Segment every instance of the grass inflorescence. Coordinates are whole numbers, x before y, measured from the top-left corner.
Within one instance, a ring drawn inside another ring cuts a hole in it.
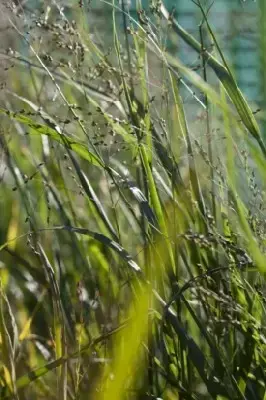
[[[162,1],[150,1],[150,9],[144,9],[138,0],[135,15],[129,13],[127,1],[100,2],[108,11],[110,27],[92,26],[93,3],[80,1],[63,9],[57,1],[44,1],[34,10],[23,1],[5,9],[11,35],[6,49],[1,49],[4,79],[1,88],[1,163],[0,286],[0,399],[7,399],[218,399],[266,399],[266,367],[265,288],[266,262],[265,185],[266,147],[256,119],[258,110],[252,110],[239,87],[208,21],[208,10],[200,0],[192,1],[202,17],[198,38],[190,35],[167,10]],[[198,67],[185,65],[170,48],[170,40],[184,40],[195,52]],[[189,96],[193,101],[193,108],[185,101]]]

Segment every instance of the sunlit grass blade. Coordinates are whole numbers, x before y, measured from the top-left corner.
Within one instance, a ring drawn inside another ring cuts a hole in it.
[[[103,400],[108,398],[115,399],[122,399],[126,398],[126,394],[138,376],[143,374],[145,365],[139,365],[139,359],[145,360],[146,357],[144,353],[149,334],[149,317],[148,313],[149,309],[150,289],[148,286],[144,286],[139,293],[136,294],[136,304],[131,305],[128,312],[128,317],[132,322],[120,334],[116,335],[116,340],[114,344],[114,350],[115,358],[111,365],[106,367],[108,371],[105,371],[106,380],[103,384],[104,389],[95,397],[99,400]],[[130,342],[131,346],[127,346]]]
[[[50,285],[52,296],[54,316],[54,332],[55,350],[56,358],[67,357],[67,347],[66,330],[64,318],[64,311],[62,306],[60,292],[58,284],[56,278],[54,270],[41,244],[38,244],[38,249],[44,268],[48,280]],[[64,400],[66,400],[67,392],[67,366],[65,363],[58,371],[58,398],[59,396]]]
[[[45,135],[49,136],[52,139],[62,144],[75,152],[80,156],[94,165],[103,167],[103,164],[99,157],[88,150],[87,146],[82,143],[77,142],[69,138],[65,135],[60,134],[57,130],[57,126],[54,126],[54,129],[47,125],[37,123],[32,119],[22,113],[18,112],[18,113],[14,112],[1,108],[0,113],[4,114],[9,117],[14,119],[19,122],[27,126],[31,130],[30,134]],[[49,125],[52,123],[49,121]]]
[[[106,213],[91,184],[88,178],[73,155],[70,152],[69,157],[70,157],[79,178],[82,186],[89,199],[93,205],[97,214],[100,218],[107,230],[113,237],[116,241],[118,241],[118,237],[113,226],[112,225]]]
[[[0,345],[2,356],[2,361],[1,365],[3,378],[6,384],[14,399],[18,399],[17,394],[16,378],[15,359],[15,351],[17,343],[16,342],[18,338],[15,337],[16,329],[14,318],[10,308],[10,306],[5,294],[3,291],[2,282],[0,282],[0,323],[1,345]],[[7,322],[6,317],[8,315],[10,319],[9,324],[10,326],[10,320],[13,328],[13,339],[12,337],[12,333],[8,330],[6,322]]]
[[[120,325],[116,328],[107,333],[100,336],[92,340],[87,344],[77,351],[70,354],[66,357],[61,357],[43,366],[31,371],[27,374],[17,379],[16,384],[17,389],[20,390],[28,386],[30,383],[63,365],[69,360],[74,359],[78,357],[82,354],[87,352],[88,353],[92,352],[95,347],[102,342],[103,342],[115,335],[125,328],[127,325],[128,321],[126,321]],[[0,399],[11,399],[12,396],[8,387],[2,387],[0,390]]]
[[[236,108],[242,121],[248,130],[258,142],[265,157],[266,157],[266,148],[260,133],[259,127],[253,114],[247,102],[229,70],[224,66],[211,54],[207,51],[204,51],[202,55],[206,61],[207,64],[212,68],[223,85]],[[175,19],[171,17],[163,3],[161,6],[161,13],[171,24],[176,33],[190,46],[197,52],[200,54],[202,53],[201,44],[183,28],[180,25]]]

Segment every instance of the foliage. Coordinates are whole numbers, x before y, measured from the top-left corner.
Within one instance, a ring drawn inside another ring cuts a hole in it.
[[[15,35],[14,47],[0,54],[5,63],[8,79],[1,96],[1,206],[4,211],[1,216],[0,313],[0,373],[1,399],[189,399],[266,399],[265,280],[266,267],[265,246],[265,183],[266,149],[256,117],[244,97],[224,57],[208,20],[208,11],[199,0],[193,2],[202,15],[198,39],[192,36],[170,15],[161,1],[150,1],[150,13],[145,12],[138,0],[137,18],[128,13],[126,2],[102,2],[110,11],[112,22],[112,42],[106,37],[106,45],[98,43],[96,34],[90,32],[89,7],[81,0],[70,18],[56,2],[44,2],[34,14],[19,5],[12,9],[9,19]],[[169,34],[185,40],[196,52],[200,65],[196,72],[167,50]],[[198,116],[191,118],[189,106],[183,102],[188,93],[198,106]],[[208,50],[204,43],[212,40],[215,50]],[[212,69],[217,80],[209,79]]]

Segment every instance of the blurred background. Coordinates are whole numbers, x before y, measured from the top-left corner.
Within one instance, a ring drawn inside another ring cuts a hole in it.
[[[265,49],[266,33],[266,23],[265,0],[256,1],[250,0],[216,0],[212,2],[207,0],[200,2],[209,8],[209,21],[213,29],[230,66],[234,72],[240,88],[255,108],[265,109],[266,100],[264,59],[266,53],[261,49]],[[76,16],[76,11],[82,7],[85,12],[83,13],[90,27],[90,32],[94,32],[102,46],[112,45],[112,22],[111,5],[104,1],[98,0],[52,0],[44,4],[48,6],[61,8],[67,17]],[[200,39],[199,27],[202,20],[200,9],[190,0],[165,0],[164,4],[173,14],[180,24],[196,38]],[[10,27],[5,16],[9,9],[17,9],[17,14],[26,13],[28,18],[32,14],[38,14],[38,9],[43,8],[44,2],[38,0],[17,0],[13,2],[3,2],[1,16],[2,46],[9,45]],[[169,35],[166,40],[166,46],[172,53],[177,54],[183,62],[196,68],[199,63],[198,55],[181,40],[177,42]],[[150,1],[146,0],[124,0],[124,10],[129,10],[133,18],[136,18],[138,5],[142,4],[142,8],[149,14],[151,5],[156,4],[157,0]],[[186,102],[193,102],[193,97],[188,96]],[[118,8],[122,6],[122,0],[116,2]],[[123,24],[122,18],[120,13],[121,29]],[[265,136],[265,127],[262,123],[263,132]],[[26,53],[29,48],[24,44]],[[264,120],[263,112],[259,117]],[[19,37],[15,37],[16,43]]]

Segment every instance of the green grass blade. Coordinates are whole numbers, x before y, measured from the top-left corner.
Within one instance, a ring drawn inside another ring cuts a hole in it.
[[[52,139],[72,150],[84,159],[88,161],[93,165],[103,167],[104,165],[98,156],[89,151],[87,147],[84,144],[77,142],[58,132],[58,127],[54,125],[54,129],[47,125],[37,123],[32,119],[22,113],[11,112],[11,111],[1,108],[0,113],[4,114],[9,117],[14,119],[19,122],[25,125],[31,129],[31,134],[46,135]],[[53,123],[49,119],[49,125]]]
[[[242,121],[248,130],[257,141],[265,157],[266,157],[266,147],[261,136],[259,127],[255,118],[247,102],[232,75],[225,66],[224,66],[213,56],[208,51],[204,51],[202,55],[206,62],[213,70],[223,85],[229,96],[236,108]],[[161,4],[161,13],[169,22],[177,34],[190,46],[198,53],[202,54],[201,44],[183,28],[180,25],[175,19],[170,16],[164,4]]]

